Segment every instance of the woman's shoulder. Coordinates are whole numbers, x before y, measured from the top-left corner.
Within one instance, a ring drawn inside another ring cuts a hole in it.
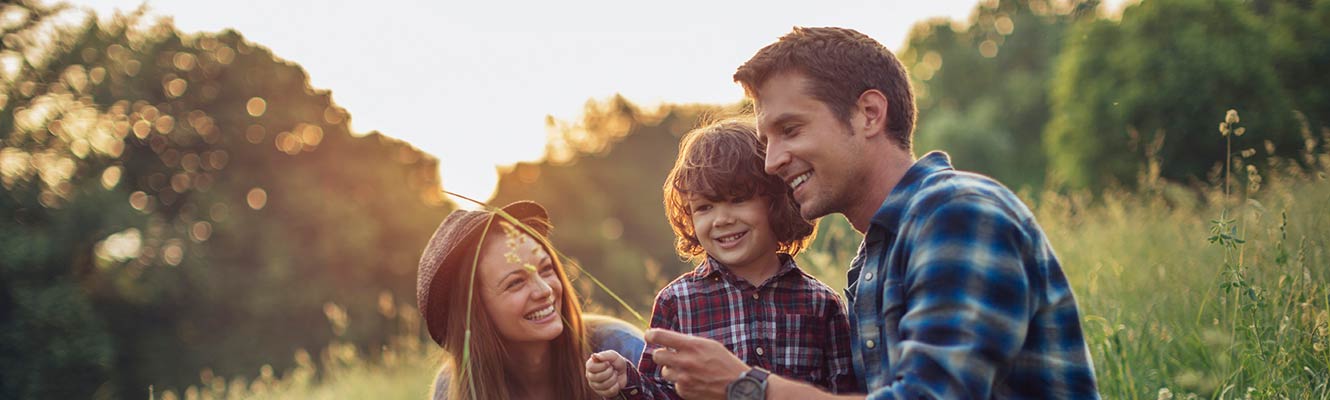
[[[449,364],[445,363],[440,369],[437,374],[431,389],[433,395],[431,400],[447,400],[449,391],[449,382],[451,375]]]
[[[592,351],[597,352],[608,350],[614,350],[635,364],[640,357],[645,345],[643,333],[639,328],[625,321],[612,317],[593,314],[583,314],[583,321]]]

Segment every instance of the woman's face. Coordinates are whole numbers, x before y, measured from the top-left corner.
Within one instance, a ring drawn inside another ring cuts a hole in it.
[[[492,227],[482,245],[477,278],[481,301],[502,339],[511,344],[552,341],[564,331],[560,307],[563,289],[550,254],[536,240],[503,221]]]

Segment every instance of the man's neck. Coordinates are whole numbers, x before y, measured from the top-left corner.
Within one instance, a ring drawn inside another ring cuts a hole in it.
[[[877,211],[916,160],[914,156],[910,151],[892,145],[885,149],[881,157],[868,157],[865,167],[869,168],[866,172],[866,183],[859,197],[850,204],[843,213],[855,230],[862,234],[866,234],[872,218]]]

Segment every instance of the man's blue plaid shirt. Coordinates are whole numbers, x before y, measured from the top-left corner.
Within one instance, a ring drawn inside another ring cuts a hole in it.
[[[1010,399],[1098,399],[1096,381],[1074,296],[1050,244],[1028,208],[1010,190],[987,177],[953,170],[946,153],[933,152],[918,160],[901,179],[873,217],[864,240],[848,274],[846,293],[850,311],[854,368],[870,399]]]

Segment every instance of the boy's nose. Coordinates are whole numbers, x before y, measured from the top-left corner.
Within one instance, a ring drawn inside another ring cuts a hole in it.
[[[723,226],[731,224],[735,222],[735,219],[733,215],[728,209],[727,207],[717,207],[716,213],[716,217],[713,221],[713,226]]]

